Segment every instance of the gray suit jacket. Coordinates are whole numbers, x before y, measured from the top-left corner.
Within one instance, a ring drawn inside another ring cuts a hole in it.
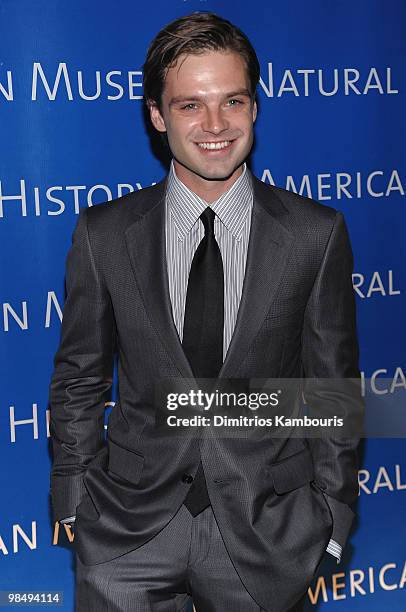
[[[344,547],[354,515],[349,505],[357,499],[357,437],[344,440],[257,437],[202,439],[200,445],[190,438],[156,436],[153,387],[160,378],[193,377],[173,321],[168,287],[164,226],[165,179],[156,185],[104,204],[81,210],[67,259],[66,278],[67,292],[60,342],[55,358],[50,390],[51,432],[54,456],[51,478],[51,492],[55,521],[76,514],[75,547],[84,564],[97,564],[139,547],[163,528],[180,507],[190,486],[185,474],[195,475],[201,455],[212,506],[231,559],[249,592],[264,610],[285,610],[306,590],[320,563],[331,537]],[[351,278],[353,258],[343,214],[299,195],[264,184],[253,176],[254,201],[244,286],[234,334],[219,378],[291,378],[296,377],[359,378],[354,297]],[[118,355],[119,398],[109,417],[107,441],[103,429],[104,401],[112,384],[114,355]],[[347,400],[345,410],[360,410],[353,399]],[[322,404],[323,396],[310,398]]]

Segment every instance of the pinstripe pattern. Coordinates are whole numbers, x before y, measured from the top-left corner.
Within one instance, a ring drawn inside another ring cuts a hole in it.
[[[76,554],[76,577],[75,612],[190,612],[192,599],[197,612],[223,612],[229,609],[235,612],[263,612],[261,608],[252,597],[236,571],[229,557],[212,509],[208,507],[194,518],[182,504],[172,519],[157,535],[142,546],[105,563],[88,566],[83,564]],[[294,608],[288,612],[303,610],[301,606]]]
[[[339,559],[340,559],[342,550],[342,547],[336,542],[332,539],[330,539],[328,546],[326,550],[331,554]]]
[[[215,236],[219,246],[223,261],[224,275],[224,322],[223,359],[225,357],[234,329],[238,311],[244,278],[253,200],[253,192],[249,174],[244,163],[243,172],[227,192],[221,195],[211,206],[216,215],[215,222]],[[166,196],[166,251],[168,266],[169,288],[175,325],[181,340],[183,335],[183,322],[188,279],[193,256],[204,235],[204,228],[199,216],[209,204],[190,190],[177,178],[172,160],[169,174]]]

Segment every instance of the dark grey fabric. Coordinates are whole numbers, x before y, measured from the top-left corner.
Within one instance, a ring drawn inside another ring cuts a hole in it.
[[[54,454],[51,478],[51,491],[55,520],[76,514],[75,548],[83,564],[91,565],[109,561],[142,546],[168,524],[183,502],[191,481],[183,475],[195,475],[201,457],[211,503],[230,558],[250,595],[268,612],[282,612],[290,607],[311,581],[332,535],[343,547],[354,514],[348,505],[357,500],[357,440],[270,438],[263,434],[249,438],[204,438],[199,442],[186,438],[156,436],[154,399],[155,385],[160,378],[193,377],[172,318],[165,253],[164,212],[165,180],[153,187],[81,211],[67,260],[67,293],[61,335],[50,386],[50,425]],[[292,193],[266,185],[253,176],[254,200],[244,285],[234,333],[219,376],[224,378],[359,377],[354,298],[351,277],[353,259],[346,226],[341,212]],[[118,355],[119,399],[109,418],[107,443],[103,431],[104,398],[111,387],[115,351]],[[346,411],[359,410],[352,398],[347,398]],[[322,396],[309,398],[322,403]]]
[[[139,548],[107,562],[90,566],[84,565],[76,555],[76,571],[75,612],[186,612],[190,609],[192,600],[197,612],[262,612],[261,608],[246,590],[229,557],[212,510],[208,507],[194,518],[182,505],[169,523],[153,538]],[[304,600],[293,607],[289,612],[300,612]]]

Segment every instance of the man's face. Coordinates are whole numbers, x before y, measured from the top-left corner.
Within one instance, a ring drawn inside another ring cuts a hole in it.
[[[251,149],[253,141],[253,126],[257,112],[256,103],[252,101],[249,89],[249,79],[244,61],[236,52],[220,52],[210,51],[200,55],[182,55],[176,65],[168,70],[162,97],[162,112],[154,104],[150,109],[152,123],[159,132],[167,132],[169,145],[177,166],[190,181],[220,181],[241,173],[241,166]]]

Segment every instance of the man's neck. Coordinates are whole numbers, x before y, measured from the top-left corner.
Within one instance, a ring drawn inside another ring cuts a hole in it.
[[[209,204],[211,204],[216,201],[219,197],[229,190],[243,172],[244,164],[241,164],[226,180],[207,180],[195,174],[180,164],[174,159],[173,162],[177,178],[189,189]]]

